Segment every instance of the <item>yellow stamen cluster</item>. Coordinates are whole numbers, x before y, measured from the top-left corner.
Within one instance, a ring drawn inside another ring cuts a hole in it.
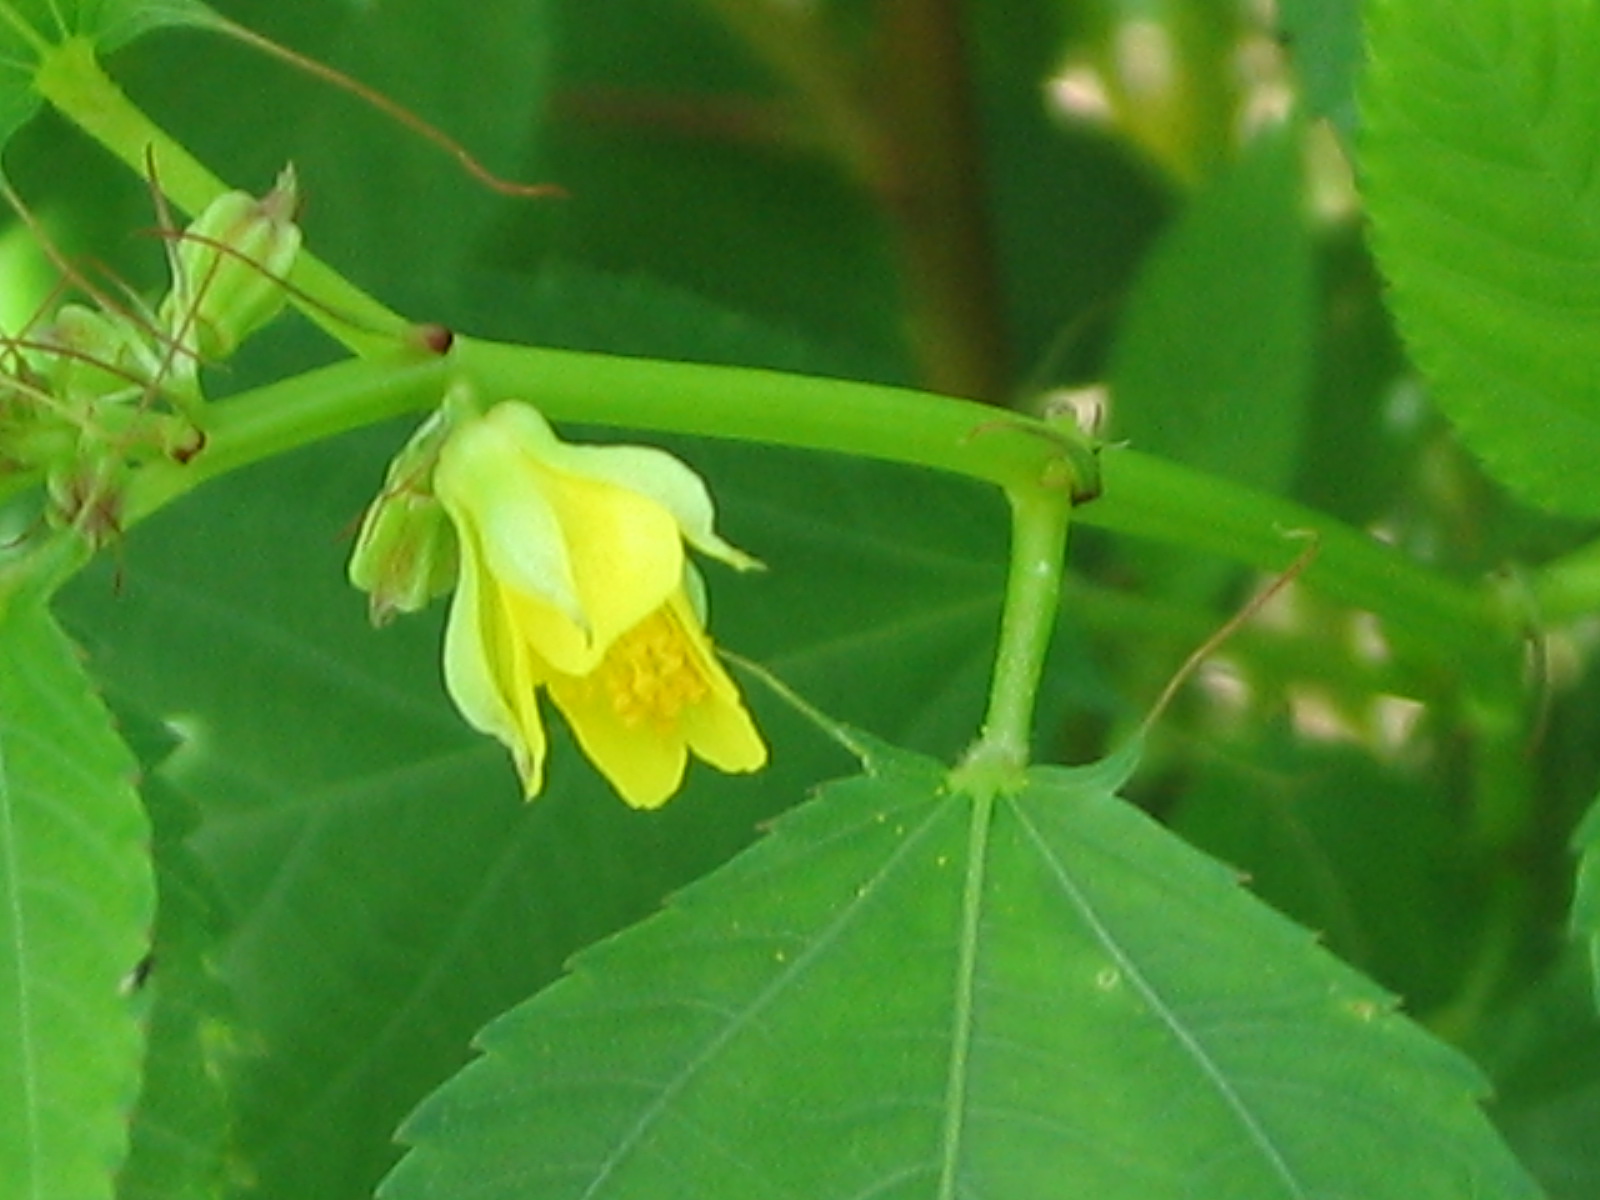
[[[711,690],[687,646],[687,640],[670,609],[661,609],[617,641],[591,679],[596,690],[603,690],[618,718],[630,728],[648,723],[669,727],[683,711],[705,699]]]

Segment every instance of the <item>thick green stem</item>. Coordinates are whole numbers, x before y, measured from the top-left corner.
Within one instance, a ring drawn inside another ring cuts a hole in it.
[[[1390,636],[1409,645],[1427,647],[1453,667],[1503,673],[1507,647],[1515,648],[1519,641],[1489,589],[1465,586],[1420,566],[1373,537],[1318,512],[1180,465],[1126,449],[1113,449],[1100,458],[1105,491],[1101,499],[1081,509],[1083,523],[1249,563],[1262,571],[1279,573],[1305,549],[1304,533],[1316,538],[1317,556],[1303,577],[1332,599],[1381,616]]]
[[[444,359],[396,362],[396,334],[406,322],[306,253],[291,276],[304,312],[351,348],[376,359],[365,374],[351,365],[313,374],[213,407],[208,417],[209,446],[193,463],[150,466],[129,501],[135,517],[205,479],[271,453],[437,401],[447,378],[460,374],[478,386],[485,398],[524,398],[555,418],[772,442],[922,465],[997,484],[1026,508],[1043,480],[1065,468],[1068,486],[1092,491],[1096,465],[1086,439],[1034,421],[946,397],[855,383],[740,369],[617,358],[457,339],[456,349]],[[1488,596],[1430,573],[1361,533],[1310,511],[1129,450],[1106,455],[1104,498],[1081,509],[1087,522],[1279,570],[1299,549],[1284,533],[1311,529],[1319,539],[1319,560],[1307,574],[1335,598],[1380,614],[1391,631],[1474,673],[1502,658],[1493,648],[1515,642]],[[87,40],[71,40],[47,51],[40,63],[36,86],[49,101],[142,175],[154,164],[162,188],[181,207],[195,212],[225,189],[219,180],[133,106],[99,67]],[[1587,557],[1550,581],[1545,593],[1589,592]],[[1032,695],[1021,683],[1023,655],[1002,670],[1006,695]],[[1016,732],[1018,704],[992,712],[992,727]],[[1036,518],[1019,509],[1019,540],[1028,537]]]
[[[1035,485],[1063,457],[1070,459],[1076,487],[1091,489],[1095,475],[1094,452],[1084,435],[968,401],[900,388],[742,368],[665,362],[537,348],[458,338],[452,354],[461,370],[489,398],[512,397],[527,400],[551,418],[768,442],[852,454],[935,468],[1007,487]]]
[[[38,91],[60,112],[141,176],[152,173],[164,196],[192,216],[229,189],[195,157],[138,109],[100,67],[90,40],[75,37],[43,53],[34,79]],[[352,351],[363,356],[391,354],[409,323],[310,254],[302,251],[288,278],[292,299],[307,317]]]
[[[190,479],[208,478],[247,461],[436,403],[450,377],[465,377],[488,399],[524,398],[553,419],[774,443],[867,456],[933,468],[1014,489],[1032,489],[1064,460],[1079,486],[1092,484],[1095,460],[1087,443],[1020,416],[1000,415],[982,405],[898,388],[740,368],[664,362],[491,343],[462,337],[445,358],[338,365],[215,404],[209,412],[210,445],[190,466],[169,469]],[[1305,542],[1284,536],[1289,530],[1310,530],[1318,537],[1318,557],[1306,576],[1334,599],[1378,613],[1392,632],[1454,666],[1479,663],[1517,640],[1489,595],[1429,572],[1373,538],[1316,512],[1129,449],[1103,454],[1104,495],[1076,510],[1087,523],[1213,553],[1275,573],[1301,551]]]
[[[208,409],[207,441],[201,451],[185,462],[164,461],[148,465],[139,472],[125,496],[123,523],[126,528],[204,483],[258,461],[389,418],[437,406],[447,387],[454,367],[443,357],[410,361],[348,361],[268,385]]]
[[[1034,706],[1059,603],[1067,534],[1073,506],[1069,489],[1044,485],[1008,491],[1012,514],[1012,539],[1009,575],[989,704],[979,743],[972,750],[965,765],[968,770],[994,770],[1003,777],[1018,774],[1028,761]]]

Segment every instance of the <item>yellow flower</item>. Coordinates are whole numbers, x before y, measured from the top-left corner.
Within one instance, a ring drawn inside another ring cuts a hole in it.
[[[713,533],[713,505],[699,477],[662,450],[632,446],[581,446],[562,443],[532,407],[509,401],[457,426],[441,449],[433,484],[460,537],[459,578],[445,638],[445,677],[450,694],[468,722],[510,748],[529,797],[541,787],[546,743],[537,693],[543,687],[567,720],[583,750],[629,804],[647,809],[663,803],[680,787],[689,752],[726,772],[754,771],[766,763],[767,749],[703,629],[698,580],[684,552],[684,543],[742,569],[757,564]]]

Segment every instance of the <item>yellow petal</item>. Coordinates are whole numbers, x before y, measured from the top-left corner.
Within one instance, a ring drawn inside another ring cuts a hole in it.
[[[698,477],[671,456],[642,447],[570,447],[560,442],[535,410],[511,401],[457,425],[440,451],[433,484],[461,539],[460,580],[446,632],[446,686],[469,722],[510,747],[530,796],[540,787],[546,746],[537,693],[546,686],[586,754],[631,806],[658,807],[680,787],[690,751],[725,771],[751,771],[766,763],[767,749],[702,628],[700,613],[685,590],[695,582],[684,539],[741,567],[755,563],[714,535],[712,503]]]
[[[588,680],[556,678],[550,684],[551,697],[566,718],[583,752],[631,807],[649,809],[659,807],[679,789],[687,765],[687,745],[678,730],[647,723],[626,723],[603,691],[590,686]]]
[[[708,688],[707,695],[698,703],[689,706],[683,711],[681,727],[688,746],[698,757],[724,772],[750,772],[764,767],[768,757],[767,748],[743,703],[737,687],[726,672],[701,624],[696,610],[685,593],[680,592],[670,603],[688,650],[693,655],[696,671]]]
[[[697,549],[743,570],[761,565],[756,560],[723,540],[714,533],[714,505],[702,479],[684,463],[659,448],[633,445],[578,445],[562,442],[537,410],[521,402],[506,401],[492,409],[486,418],[520,443],[528,454],[565,473],[583,476],[647,496],[667,510],[678,524],[682,537]]]
[[[743,703],[736,697],[731,700],[718,695],[713,696],[686,711],[683,718],[683,731],[688,746],[696,756],[721,771],[728,773],[746,773],[761,769],[768,762],[768,749]]]
[[[485,570],[525,604],[521,627],[539,655],[560,671],[581,676],[594,668],[614,639],[659,607],[679,583],[684,559],[682,536],[672,514],[648,495],[620,484],[563,470],[562,447],[538,414],[526,405],[510,402],[498,405],[485,416],[459,426],[441,452],[434,488],[460,530],[473,529],[480,540]]]
[[[627,802],[636,807],[657,807],[680,787],[689,750],[724,771],[752,771],[765,764],[768,752],[728,676],[718,661],[681,587],[667,604],[616,642],[603,665],[583,678],[551,676],[551,696],[572,727],[581,747]]]
[[[515,591],[540,598],[581,627],[583,614],[559,518],[547,494],[539,464],[486,417],[461,423],[443,444],[434,476],[434,489],[462,536],[478,539],[484,568]]]
[[[544,478],[547,494],[559,519],[590,640],[586,654],[579,659],[569,658],[553,648],[546,654],[554,668],[570,674],[584,674],[593,669],[616,639],[661,606],[680,584],[685,556],[681,537],[671,514],[646,496],[603,482],[547,469]]]
[[[672,515],[683,538],[696,549],[742,570],[760,567],[759,562],[722,539],[714,530],[715,507],[702,479],[691,468],[663,450],[640,446],[582,446],[562,444],[553,462],[570,472],[613,483],[650,497]]]
[[[526,793],[530,797],[541,789],[546,739],[537,704],[537,688],[541,674],[525,642],[518,637],[509,608],[495,581],[484,573],[480,549],[473,538],[462,537],[460,581],[452,601],[445,638],[444,667],[447,690],[463,717],[475,728],[498,739],[511,750]]]

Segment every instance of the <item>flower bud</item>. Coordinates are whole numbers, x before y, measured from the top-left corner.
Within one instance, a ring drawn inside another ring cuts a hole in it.
[[[51,322],[40,330],[36,341],[46,353],[42,368],[43,379],[52,394],[63,399],[96,399],[138,395],[149,382],[149,352],[144,343],[144,333],[118,317],[75,303],[63,304]]]
[[[58,465],[46,474],[46,516],[53,527],[73,529],[96,551],[121,536],[124,492],[126,470],[121,464],[72,462]]]
[[[193,347],[204,360],[226,359],[241,341],[277,315],[287,299],[281,280],[289,273],[301,246],[302,234],[294,220],[298,204],[297,182],[292,165],[282,170],[272,190],[259,199],[237,190],[216,198],[187,229],[172,254],[174,282],[159,311],[163,326],[184,345]]]
[[[367,509],[348,568],[350,583],[369,594],[369,612],[373,625],[382,626],[398,614],[418,611],[454,586],[458,564],[455,532],[449,517],[431,489],[433,469],[447,424],[446,410],[441,410],[421,426],[389,466],[384,489]]]

